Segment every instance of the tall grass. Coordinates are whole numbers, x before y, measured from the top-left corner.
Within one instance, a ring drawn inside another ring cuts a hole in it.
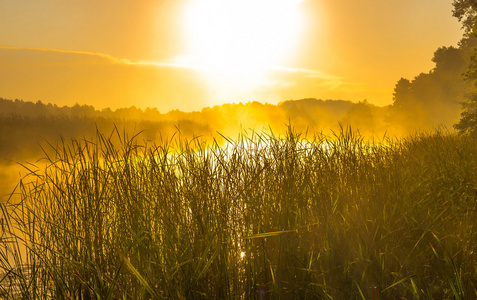
[[[185,140],[178,134],[172,140],[151,144],[140,141],[140,135],[129,137],[116,131],[109,136],[98,133],[96,140],[74,140],[46,150],[48,166],[44,170],[34,172],[21,183],[21,202],[4,205],[3,234],[0,241],[1,256],[0,297],[28,299],[405,299],[475,299],[477,287],[476,263],[477,259],[476,212],[477,182],[477,137],[469,135],[458,136],[442,132],[418,135],[400,140],[369,141],[345,127],[333,137],[318,135],[308,138],[290,129],[285,136],[275,136],[271,133],[254,133],[241,136],[222,145],[204,142],[200,138]]]

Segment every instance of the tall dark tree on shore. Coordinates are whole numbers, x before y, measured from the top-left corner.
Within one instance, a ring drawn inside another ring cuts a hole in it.
[[[391,108],[389,118],[390,122],[397,131],[401,133],[411,133],[418,129],[421,130],[430,130],[441,126],[450,127],[454,125],[460,118],[460,114],[462,110],[461,103],[467,100],[467,95],[471,89],[471,83],[465,80],[462,74],[467,72],[468,68],[468,51],[467,42],[462,42],[459,48],[453,47],[441,47],[436,50],[432,59],[436,66],[427,73],[422,73],[410,80],[402,77],[396,84],[393,96],[393,104]]]
[[[469,35],[474,33],[475,26],[477,22],[477,0],[454,0],[453,4],[454,8],[453,12],[453,16],[457,18],[462,25],[462,27],[465,31],[466,35]]]
[[[462,27],[465,31],[465,37],[462,43],[468,42],[470,40],[475,40],[477,36],[477,0],[454,0],[453,4],[454,8],[453,12],[453,16],[457,18],[462,25]],[[461,115],[461,120],[453,126],[461,132],[472,131],[477,131],[477,92],[474,90],[468,97],[467,102],[463,103],[464,107],[464,110]],[[474,49],[473,53],[470,57],[470,63],[465,76],[468,81],[472,82],[474,87],[477,88],[477,53]]]

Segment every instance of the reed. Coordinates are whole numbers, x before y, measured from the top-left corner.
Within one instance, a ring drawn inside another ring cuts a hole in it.
[[[3,213],[0,247],[0,297],[8,299],[355,299],[475,299],[477,286],[476,259],[477,136],[455,135],[441,131],[398,139],[368,140],[349,128],[343,128],[332,137],[317,134],[310,138],[290,129],[284,136],[276,136],[271,132],[243,134],[235,140],[219,136],[226,143],[206,142],[200,138],[183,139],[179,131],[172,139],[154,144],[140,140],[141,134],[129,136],[116,129],[110,136],[99,133],[94,140],[72,140],[46,150],[47,168],[33,171],[19,186],[20,202],[1,205]]]

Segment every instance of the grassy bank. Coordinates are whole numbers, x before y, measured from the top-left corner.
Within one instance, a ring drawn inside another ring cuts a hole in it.
[[[115,132],[110,136],[98,134],[96,140],[68,142],[49,150],[48,167],[23,180],[20,191],[21,203],[2,206],[7,211],[2,222],[3,235],[0,244],[0,265],[5,275],[0,276],[0,297],[7,298],[15,293],[26,299],[72,299],[80,294],[99,299],[298,299],[475,299],[477,287],[477,237],[475,233],[477,220],[477,137],[468,135],[459,136],[443,133],[423,134],[400,140],[366,141],[355,132],[347,129],[330,138],[320,135],[306,138],[292,131],[281,138],[267,133],[244,135],[222,146],[197,139],[185,140],[178,135],[171,141],[150,145],[136,136],[131,137]],[[28,268],[16,268],[15,263],[28,263]],[[24,242],[28,245],[24,254],[19,246]]]

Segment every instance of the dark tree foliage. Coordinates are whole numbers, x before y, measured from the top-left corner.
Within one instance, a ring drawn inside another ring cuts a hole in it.
[[[477,23],[477,0],[454,0],[453,5],[454,6],[453,15],[455,17],[462,23],[462,27],[465,31],[467,35],[471,34],[476,31],[474,30]]]
[[[391,112],[391,123],[397,125],[405,132],[411,132],[418,129],[430,129],[441,126],[450,127],[458,121],[460,112],[460,103],[463,102],[470,88],[470,84],[464,80],[463,73],[468,69],[468,62],[466,58],[466,48],[469,43],[461,43],[460,48],[452,47],[442,47],[436,50],[432,59],[436,66],[429,73],[421,73],[412,80],[401,78],[396,84],[393,96],[393,104]]]
[[[399,109],[405,109],[410,103],[416,101],[413,99],[412,92],[412,86],[411,82],[407,79],[405,78],[401,78],[397,83],[394,90],[393,96],[394,104],[394,108]]]
[[[462,133],[464,132],[471,131],[475,131],[477,128],[477,106],[475,102],[470,102],[468,103],[464,103],[464,111],[461,115],[461,119],[458,123],[454,125],[455,129],[456,129]],[[474,94],[473,98],[477,97]]]
[[[453,14],[461,23],[467,37],[467,47],[472,49],[473,51],[470,56],[470,62],[467,71],[464,75],[467,80],[473,84],[475,89],[477,86],[477,53],[475,50],[475,42],[477,35],[477,0],[454,0],[453,4],[454,6]],[[476,131],[477,127],[477,93],[472,92],[467,96],[467,101],[463,102],[464,111],[462,112],[460,122],[454,125],[454,127],[461,132]]]

